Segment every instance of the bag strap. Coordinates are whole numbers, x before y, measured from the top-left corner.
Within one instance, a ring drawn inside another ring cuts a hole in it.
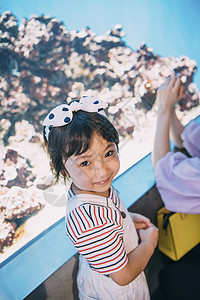
[[[170,216],[174,214],[176,212],[171,212],[163,214],[163,229],[166,230],[169,223],[169,220]]]

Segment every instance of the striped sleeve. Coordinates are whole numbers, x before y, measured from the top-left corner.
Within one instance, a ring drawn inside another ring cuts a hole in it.
[[[123,242],[123,230],[121,214],[116,210],[114,210],[108,207],[84,203],[67,214],[66,219],[66,230],[67,234],[81,255],[83,255],[87,260],[91,268],[102,274],[109,274],[120,270],[127,264],[127,257]]]

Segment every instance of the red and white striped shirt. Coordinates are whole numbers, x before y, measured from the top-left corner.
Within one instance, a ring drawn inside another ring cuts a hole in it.
[[[66,230],[67,234],[80,254],[86,258],[91,268],[96,271],[103,274],[109,274],[120,270],[127,264],[127,256],[123,241],[124,228],[123,227],[123,220],[119,209],[121,201],[117,192],[112,186],[110,189],[110,196],[106,198],[89,194],[82,194],[74,195],[70,188],[68,192],[69,204],[67,207],[66,218]]]

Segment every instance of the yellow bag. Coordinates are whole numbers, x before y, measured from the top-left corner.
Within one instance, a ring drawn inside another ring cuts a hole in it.
[[[174,213],[169,211],[163,206],[157,213],[157,225],[159,230],[159,234],[158,249],[173,260],[178,260],[194,247],[200,242],[200,214],[194,214]]]

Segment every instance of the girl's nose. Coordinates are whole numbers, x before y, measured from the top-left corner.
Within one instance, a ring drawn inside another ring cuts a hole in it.
[[[94,171],[95,175],[97,178],[101,178],[105,179],[107,178],[103,178],[107,175],[107,171],[106,164],[104,162],[100,161],[97,160],[95,163],[94,167]]]

